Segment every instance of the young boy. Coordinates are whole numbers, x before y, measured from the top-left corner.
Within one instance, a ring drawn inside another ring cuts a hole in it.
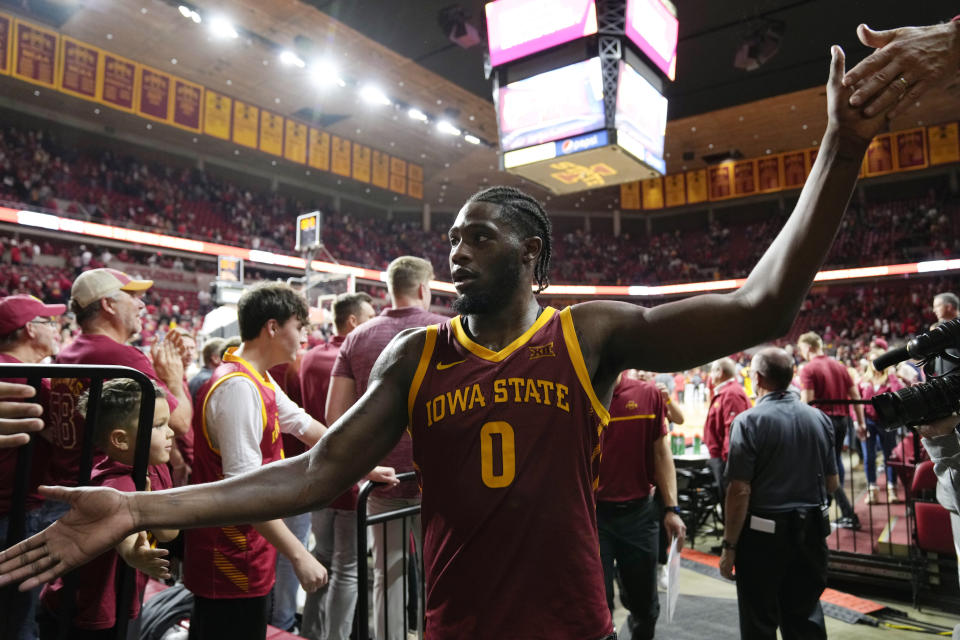
[[[113,639],[116,635],[116,580],[122,567],[118,562],[118,556],[136,569],[136,592],[130,605],[129,619],[136,619],[139,614],[141,597],[149,575],[161,579],[169,577],[167,551],[153,548],[156,542],[165,542],[177,537],[177,530],[156,530],[130,535],[117,546],[77,571],[73,607],[68,607],[61,597],[65,582],[59,578],[45,586],[41,594],[42,611],[38,615],[41,640],[60,638],[62,624],[69,627],[66,637],[72,640]],[[98,448],[106,454],[94,467],[91,476],[91,484],[128,492],[135,491],[132,466],[136,447],[141,396],[140,385],[131,379],[114,379],[104,383],[94,431],[94,440]],[[168,425],[170,413],[164,390],[154,383],[156,400],[148,463],[147,491],[171,488],[170,474],[166,467],[173,444],[174,431]],[[83,416],[86,412],[88,397],[85,393],[78,405]],[[73,617],[69,620],[61,619],[72,608]]]

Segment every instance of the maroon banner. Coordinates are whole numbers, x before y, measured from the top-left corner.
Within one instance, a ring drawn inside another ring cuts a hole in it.
[[[147,67],[140,67],[140,83],[138,107],[138,111],[141,116],[169,123],[170,117],[171,76]]]
[[[724,164],[722,165],[708,167],[708,176],[709,196],[711,200],[717,200],[732,197],[732,174],[733,164]]]
[[[890,134],[885,134],[874,138],[868,147],[866,154],[866,176],[884,175],[892,172],[894,168],[893,163],[892,143]]]
[[[59,88],[63,92],[87,99],[95,100],[97,96],[98,73],[101,54],[97,48],[64,36],[61,51],[60,77]]]
[[[779,155],[761,158],[757,160],[758,189],[762,192],[776,191],[782,189],[781,166],[781,157]]]
[[[743,196],[750,195],[756,192],[756,164],[754,160],[747,160],[735,163],[734,168],[734,193],[738,196]]]
[[[925,132],[923,128],[918,128],[909,131],[905,131],[896,133],[897,166],[899,170],[910,170],[923,168],[927,167],[926,140]]]
[[[784,176],[784,187],[789,189],[802,187],[805,182],[806,176],[806,161],[804,151],[786,153],[782,155]]]
[[[199,133],[201,129],[201,118],[203,102],[203,87],[178,78],[174,78],[173,111],[172,124]]]
[[[104,52],[104,71],[99,94],[100,99],[105,105],[127,111],[133,111],[135,107],[135,93],[137,74],[137,65],[133,62],[106,52]]]
[[[58,33],[18,21],[15,24],[14,55],[14,64],[13,75],[20,79],[54,89],[56,88],[56,61],[58,45]]]

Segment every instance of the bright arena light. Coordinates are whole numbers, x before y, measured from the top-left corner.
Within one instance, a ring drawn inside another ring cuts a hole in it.
[[[344,80],[339,76],[339,72],[336,66],[328,60],[324,59],[312,62],[310,66],[310,75],[316,85],[321,86],[328,86],[337,85],[341,87],[345,86]]]
[[[190,17],[195,23],[199,24],[203,21],[199,13],[195,11],[191,11],[190,16]]]
[[[183,5],[179,5],[178,10],[184,18],[190,18],[192,11],[191,9]]]
[[[481,141],[478,137],[468,133],[464,135],[464,140],[470,144],[479,145]]]
[[[282,63],[289,66],[295,66],[299,68],[303,68],[307,65],[302,59],[293,52],[289,50],[283,50],[280,54],[279,58]]]
[[[211,32],[215,37],[235,39],[239,35],[232,23],[221,17],[216,17],[210,20],[210,28]]]
[[[410,108],[408,112],[408,116],[412,119],[422,122],[427,122],[428,118],[426,114],[418,109],[414,108]]]
[[[388,105],[392,104],[391,100],[385,95],[381,89],[372,85],[365,85],[360,91],[360,95],[367,103],[379,105]]]
[[[444,120],[438,122],[436,127],[438,132],[450,135],[458,136],[461,134],[461,130],[457,128],[449,122]]]

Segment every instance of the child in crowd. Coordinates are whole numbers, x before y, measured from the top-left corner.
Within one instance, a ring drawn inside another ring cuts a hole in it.
[[[117,578],[123,567],[118,561],[119,557],[136,569],[136,588],[128,613],[131,620],[138,619],[141,599],[148,575],[162,580],[170,577],[166,549],[156,549],[156,542],[166,542],[178,536],[177,530],[155,530],[130,535],[114,549],[102,555],[70,576],[76,586],[72,606],[63,601],[64,579],[58,578],[44,587],[41,593],[42,610],[38,615],[41,640],[65,637],[73,640],[112,639],[116,637],[117,611]],[[128,492],[135,491],[132,467],[136,448],[141,397],[141,385],[130,379],[114,379],[104,383],[94,428],[94,443],[106,455],[95,464],[91,474],[91,484]],[[174,440],[174,433],[168,424],[170,413],[164,390],[154,383],[155,405],[148,463],[147,491],[171,488],[170,474],[166,466]],[[80,413],[86,414],[88,397],[85,393],[79,404]],[[69,628],[65,636],[61,635],[63,624]]]

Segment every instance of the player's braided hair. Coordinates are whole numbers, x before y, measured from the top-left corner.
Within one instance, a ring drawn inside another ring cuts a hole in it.
[[[542,249],[537,261],[534,274],[538,286],[537,294],[549,286],[549,272],[552,249],[552,241],[551,237],[552,225],[543,207],[536,199],[516,188],[508,186],[492,186],[477,192],[467,202],[482,202],[498,205],[506,218],[523,237],[538,236],[542,241]]]

